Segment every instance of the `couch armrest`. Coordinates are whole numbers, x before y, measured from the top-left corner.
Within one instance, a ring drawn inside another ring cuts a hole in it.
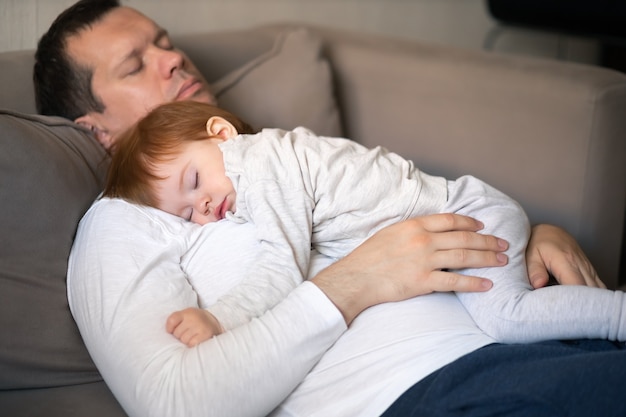
[[[474,174],[513,196],[525,207],[533,224],[550,223],[563,227],[576,237],[605,282],[612,288],[617,286],[623,236],[626,197],[626,74],[591,66],[462,50],[447,47],[318,28],[325,40],[334,72],[346,135],[368,146],[383,145],[416,162],[417,166],[428,172],[454,178],[464,174]]]

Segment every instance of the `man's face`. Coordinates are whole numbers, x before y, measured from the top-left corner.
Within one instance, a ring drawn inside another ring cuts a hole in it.
[[[67,49],[72,59],[80,65],[92,69],[93,73],[92,85],[93,94],[106,106],[103,113],[92,112],[77,119],[76,122],[87,126],[94,131],[99,141],[108,149],[112,146],[117,136],[137,121],[153,108],[162,103],[178,100],[191,100],[215,104],[215,99],[211,93],[207,82],[187,57],[180,51],[173,48],[167,33],[150,19],[133,9],[126,7],[114,9],[89,28],[68,39]]]

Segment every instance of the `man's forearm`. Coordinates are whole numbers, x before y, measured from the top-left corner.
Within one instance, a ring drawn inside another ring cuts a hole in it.
[[[445,268],[455,268],[500,266],[506,264],[508,258],[500,253],[508,248],[505,242],[494,237],[475,233],[483,227],[480,223],[464,216],[444,214],[411,219],[390,226],[379,231],[348,255],[319,273],[311,281],[319,287],[341,312],[348,325],[364,310],[376,304],[399,301],[436,291],[485,291],[491,288],[491,281],[444,271]]]

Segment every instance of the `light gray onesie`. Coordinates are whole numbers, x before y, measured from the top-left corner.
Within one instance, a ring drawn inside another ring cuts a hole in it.
[[[528,281],[524,255],[530,228],[525,212],[515,201],[474,177],[465,176],[453,181],[423,173],[409,161],[380,147],[368,149],[348,139],[321,137],[304,128],[292,130],[266,129],[255,135],[240,135],[221,144],[226,171],[237,193],[235,213],[227,216],[232,221],[254,223],[262,248],[254,270],[242,283],[208,309],[226,329],[232,329],[262,314],[282,300],[307,274],[312,248],[327,256],[340,259],[381,228],[411,217],[448,212],[471,216],[485,223],[484,233],[496,235],[510,242],[508,266],[461,271],[468,274],[486,277],[494,282],[493,289],[482,293],[456,293],[460,300],[480,328],[500,342],[530,342],[549,339],[598,338],[626,341],[626,295],[621,292],[581,286],[556,286],[533,290]]]

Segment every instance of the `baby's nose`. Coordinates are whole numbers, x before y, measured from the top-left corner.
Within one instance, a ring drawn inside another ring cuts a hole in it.
[[[211,199],[209,198],[205,198],[200,200],[197,208],[198,212],[199,212],[205,215],[209,214],[210,209],[210,205]]]

